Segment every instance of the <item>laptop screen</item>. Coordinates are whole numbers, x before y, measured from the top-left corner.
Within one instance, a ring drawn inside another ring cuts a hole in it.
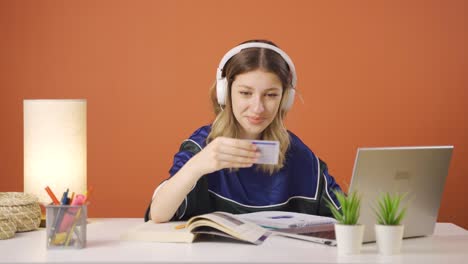
[[[384,192],[406,194],[404,205],[407,209],[405,217],[402,222],[404,226],[404,237],[411,237],[431,235],[435,226],[453,149],[453,146],[432,146],[430,147],[399,147],[377,148],[362,148],[358,149],[349,191],[356,191],[362,196],[360,217],[359,222],[365,226],[364,237],[364,242],[375,241],[375,235],[374,226],[376,222],[376,216],[372,208],[376,208],[376,201]]]

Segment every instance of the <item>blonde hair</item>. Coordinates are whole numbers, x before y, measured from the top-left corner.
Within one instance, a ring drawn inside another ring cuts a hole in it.
[[[283,121],[287,113],[281,106],[289,99],[285,98],[291,93],[286,93],[287,89],[291,89],[291,75],[288,65],[280,55],[273,51],[261,48],[249,48],[242,51],[229,60],[223,71],[224,75],[228,81],[228,91],[226,99],[226,105],[222,108],[218,104],[216,92],[216,82],[211,86],[210,93],[210,97],[216,117],[212,125],[211,131],[207,138],[207,144],[219,136],[235,138],[239,138],[241,127],[234,115],[232,108],[231,93],[231,85],[237,75],[259,69],[272,73],[278,76],[282,83],[283,88],[282,92],[282,96],[278,112],[269,126],[265,128],[260,137],[261,140],[268,140],[279,141],[280,148],[278,164],[272,165],[261,164],[256,167],[264,172],[271,174],[278,171],[283,167],[286,160],[286,153],[290,144],[290,138]],[[259,41],[261,42],[272,43],[265,41]]]

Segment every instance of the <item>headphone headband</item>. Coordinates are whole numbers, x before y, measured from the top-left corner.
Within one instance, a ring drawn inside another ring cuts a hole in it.
[[[273,45],[265,43],[259,42],[251,42],[249,43],[245,43],[237,46],[228,51],[223,57],[220,62],[217,70],[216,77],[217,80],[221,80],[223,79],[222,75],[223,69],[226,63],[234,56],[239,53],[244,49],[251,48],[263,48],[275,51],[277,53],[285,60],[289,67],[292,75],[291,85],[294,90],[297,82],[296,70],[294,64],[288,55],[283,51],[279,48]]]

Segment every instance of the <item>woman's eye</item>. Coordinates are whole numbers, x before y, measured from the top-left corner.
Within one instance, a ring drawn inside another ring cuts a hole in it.
[[[251,95],[251,92],[241,91],[240,90],[240,94],[243,95]]]
[[[275,93],[270,93],[266,95],[269,97],[276,97],[279,95]]]

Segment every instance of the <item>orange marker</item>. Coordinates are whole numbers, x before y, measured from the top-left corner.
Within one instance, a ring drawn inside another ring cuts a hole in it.
[[[70,206],[71,205],[73,201],[75,194],[73,191],[70,199],[69,202]]]
[[[52,191],[49,187],[50,186],[46,186],[45,189],[55,205],[60,205],[60,203]]]
[[[89,203],[89,200],[91,199],[89,199],[93,191],[93,186],[90,186],[85,195],[86,195],[86,198],[84,203]]]

